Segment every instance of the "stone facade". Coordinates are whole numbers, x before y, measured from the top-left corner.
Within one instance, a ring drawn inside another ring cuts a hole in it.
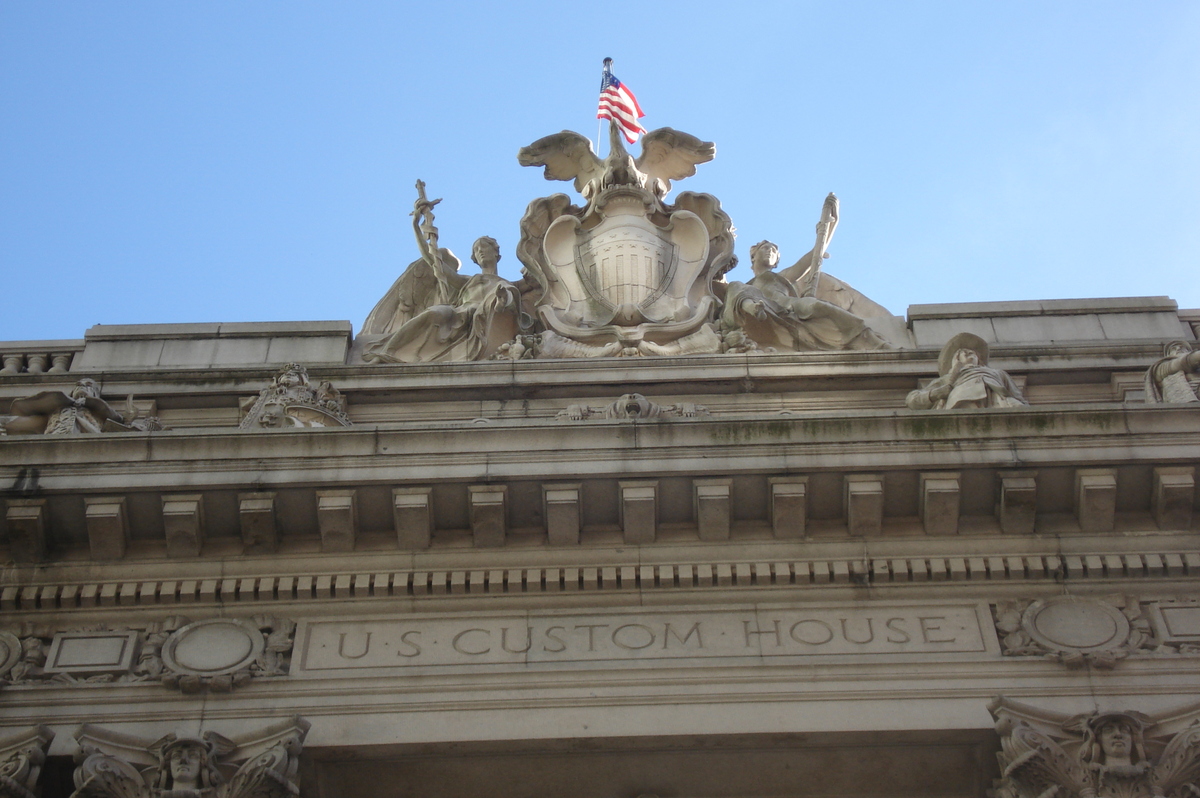
[[[406,305],[416,288],[400,281],[357,339],[345,323],[95,326],[79,341],[2,343],[0,478],[0,794],[18,796],[464,796],[822,795],[1181,798],[1198,795],[1200,720],[1200,402],[1185,401],[1199,316],[1164,297],[912,306],[905,320],[866,310],[876,306],[840,282],[806,290],[836,222],[836,199],[826,202],[816,245],[789,288],[773,282],[722,285],[731,246],[715,200],[676,198],[673,233],[654,209],[670,180],[609,157],[582,176],[586,209],[550,201],[523,224],[564,284],[545,302],[521,285],[486,278],[478,307],[466,281],[427,284],[424,308]],[[634,207],[633,235],[680,257],[678,292],[656,294],[653,268],[601,303],[570,292],[590,260],[564,243],[615,185],[595,230]],[[409,268],[428,278],[443,260],[423,187],[413,226],[428,258]],[[711,155],[700,140],[659,134],[656,146],[685,146],[694,167]],[[571,139],[541,142],[522,158],[540,166]],[[824,318],[845,345],[803,344]],[[499,254],[483,245],[476,254],[485,274]],[[606,331],[586,323],[585,313],[608,314]],[[502,322],[512,339],[490,357]],[[721,303],[742,302],[723,327]]]

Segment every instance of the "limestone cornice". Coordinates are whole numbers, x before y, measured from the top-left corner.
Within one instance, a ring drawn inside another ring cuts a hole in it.
[[[312,376],[336,381],[342,391],[383,392],[400,395],[414,391],[428,393],[469,390],[487,392],[511,390],[577,395],[593,386],[670,384],[672,391],[701,390],[727,381],[749,379],[768,383],[799,379],[908,377],[929,376],[936,372],[937,348],[684,356],[629,360],[616,358],[468,362],[464,363],[310,365]],[[218,395],[229,391],[256,392],[277,370],[276,366],[255,365],[196,368],[186,367],[73,368],[69,374],[23,373],[0,377],[0,395],[15,395],[31,386],[66,383],[85,376],[101,382],[106,392],[175,395]],[[1120,369],[1142,370],[1161,353],[1161,339],[1061,343],[995,344],[990,351],[993,365],[1018,373],[1036,373],[1052,379],[1057,374]]]
[[[1162,461],[1195,462],[1200,448],[1200,405],[1063,406],[977,411],[863,411],[769,416],[736,414],[698,418],[567,421],[532,419],[504,419],[309,430],[278,430],[250,433],[234,430],[195,430],[84,436],[13,436],[0,441],[6,467],[0,467],[0,481],[10,481],[21,467],[40,467],[42,490],[72,489],[73,478],[84,478],[91,489],[185,485],[333,483],[365,479],[408,481],[425,477],[434,466],[441,479],[508,478],[612,473],[614,458],[638,471],[637,460],[649,460],[646,470],[707,471],[719,460],[722,472],[794,470],[802,457],[804,469],[930,467],[963,465],[1020,466],[1055,462]],[[563,470],[557,464],[574,460],[577,467]],[[537,466],[548,461],[557,463],[551,471]],[[231,472],[256,476],[230,479]]]

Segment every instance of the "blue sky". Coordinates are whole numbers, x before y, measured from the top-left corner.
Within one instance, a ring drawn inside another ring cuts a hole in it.
[[[0,340],[80,338],[91,324],[348,319],[358,330],[367,312],[416,254],[408,217],[418,177],[437,198],[442,241],[466,261],[473,238],[492,234],[502,245],[501,273],[516,278],[518,221],[530,199],[571,188],[516,164],[518,148],[564,127],[592,137],[601,60],[613,56],[616,74],[638,94],[648,128],[671,126],[716,142],[717,158],[678,187],[719,196],[739,231],[735,279],[748,277],[748,246],[769,237],[789,263],[810,247],[823,196],[833,189],[842,199],[842,221],[825,268],[898,314],[920,303],[1168,294],[1186,308],[1200,307],[1200,8],[1196,2],[851,2],[590,4],[532,3],[213,2],[0,3]]]

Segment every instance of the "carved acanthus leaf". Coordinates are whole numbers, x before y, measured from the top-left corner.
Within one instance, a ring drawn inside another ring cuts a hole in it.
[[[196,736],[182,737],[172,734],[154,741],[133,737],[91,725],[82,726],[75,736],[80,745],[79,765],[73,777],[77,788],[72,798],[293,798],[298,794],[298,758],[310,724],[302,718],[294,717],[241,737],[228,739],[210,730]],[[194,766],[190,773],[177,769],[180,750],[192,751]]]
[[[1059,661],[1070,667],[1112,668],[1120,660],[1134,654],[1174,654],[1178,649],[1164,646],[1144,612],[1142,602],[1135,597],[1114,596],[1103,599],[1071,596],[1058,596],[1049,599],[999,602],[992,609],[1004,656],[1036,656]]]
[[[128,762],[85,745],[81,746],[80,754],[83,758],[74,774],[74,781],[77,789],[71,798],[149,798],[150,790],[138,770]]]
[[[1161,794],[1170,798],[1196,798],[1200,793],[1197,789],[1197,783],[1200,779],[1200,721],[1194,721],[1191,726],[1171,739],[1164,750],[1153,770],[1152,779]]]
[[[995,798],[1190,798],[1200,795],[1200,705],[1172,715],[1149,716],[1135,711],[1109,711],[1066,717],[1000,698],[991,706],[1003,750],[997,755],[1002,773],[993,790]]]
[[[25,732],[0,740],[0,798],[36,798],[38,793],[37,783],[46,755],[46,751],[54,736],[53,732],[44,726],[36,726]]]

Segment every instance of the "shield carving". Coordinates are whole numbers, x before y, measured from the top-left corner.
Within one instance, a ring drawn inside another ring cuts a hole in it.
[[[664,226],[651,221],[642,197],[612,198],[601,211],[599,223],[587,229],[576,216],[561,216],[546,230],[545,255],[555,283],[548,296],[559,320],[580,328],[621,327],[677,323],[691,318],[697,311],[689,300],[689,291],[700,276],[709,252],[708,232],[700,218],[690,211],[674,211]]]

